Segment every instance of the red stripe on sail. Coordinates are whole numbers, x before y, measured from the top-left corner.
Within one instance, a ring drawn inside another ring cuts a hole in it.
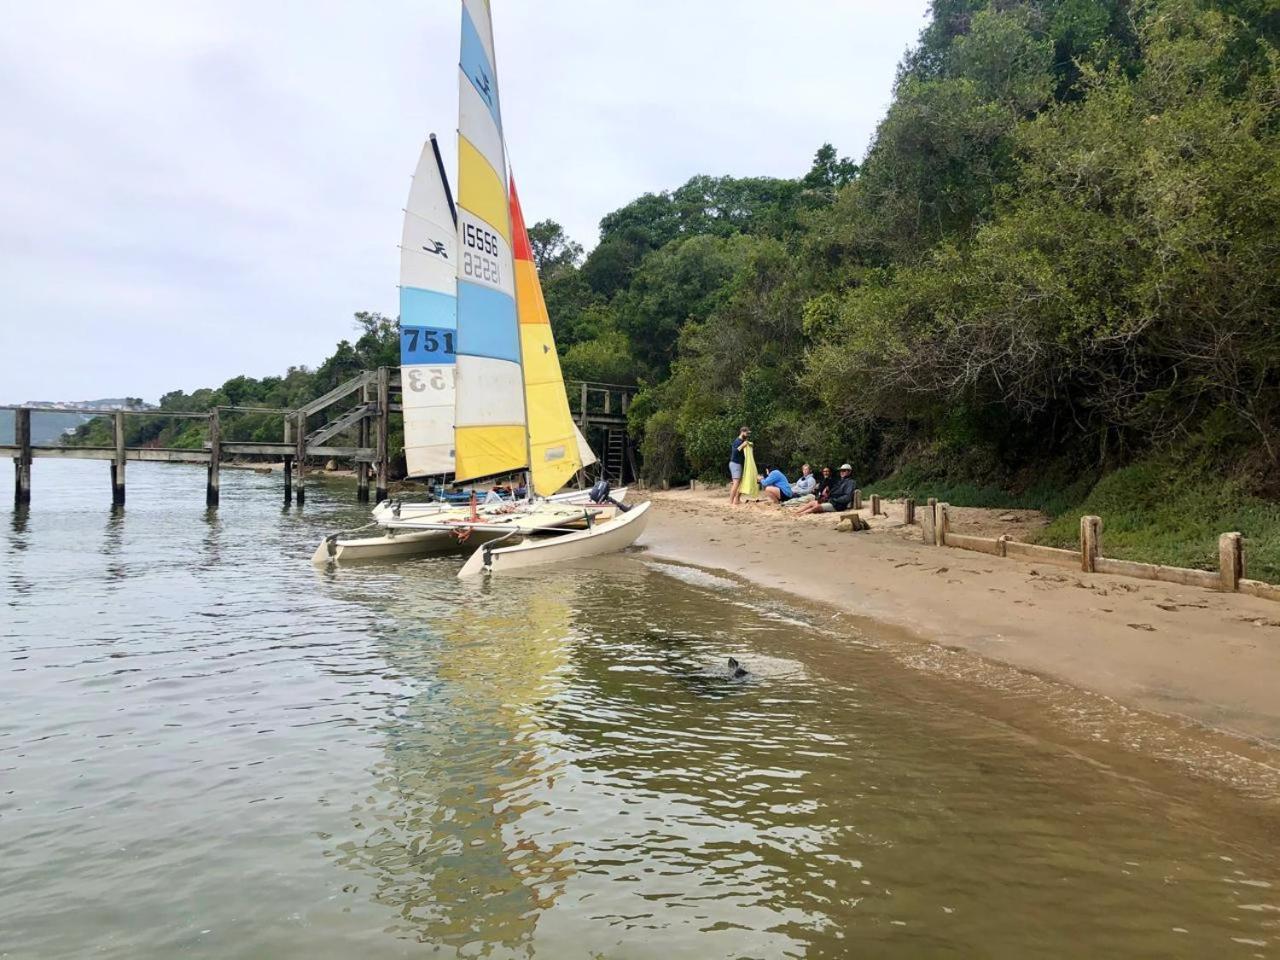
[[[509,181],[510,209],[512,228],[512,251],[514,259],[533,262],[533,255],[515,185],[514,178],[510,176]]]

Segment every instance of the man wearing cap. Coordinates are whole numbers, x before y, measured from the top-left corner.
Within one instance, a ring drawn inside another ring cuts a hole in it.
[[[855,486],[852,476],[852,468],[850,464],[845,463],[840,466],[839,478],[831,483],[827,490],[826,500],[818,500],[804,505],[796,511],[797,515],[821,512],[842,512],[848,509],[852,502]]]

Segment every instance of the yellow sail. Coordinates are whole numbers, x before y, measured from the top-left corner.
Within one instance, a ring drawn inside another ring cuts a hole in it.
[[[569,409],[565,387],[547,311],[515,186],[512,178],[509,187],[515,286],[533,489],[536,494],[546,496],[553,494],[572,478],[583,465],[578,444],[578,435]]]

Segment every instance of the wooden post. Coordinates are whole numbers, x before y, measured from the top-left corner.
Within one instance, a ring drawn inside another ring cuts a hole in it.
[[[126,486],[125,481],[125,449],[124,416],[123,411],[116,411],[113,416],[113,426],[115,453],[111,471],[112,479],[112,502],[116,505],[121,505],[125,503]]]
[[[207,476],[206,499],[206,504],[209,508],[218,506],[220,497],[220,446],[221,442],[219,409],[215,407],[212,411],[208,423],[209,451],[210,457]]]
[[[947,533],[949,532],[949,513],[948,515],[949,504],[943,503],[937,503],[935,506],[935,546],[946,546]]]
[[[31,500],[31,466],[32,462],[31,441],[31,408],[21,408],[15,411],[15,444],[19,449],[18,456],[14,458],[15,472],[15,506],[29,504]]]
[[[854,489],[853,496],[851,507],[855,510],[861,510],[863,505],[862,495],[862,491],[859,489]]]
[[[296,495],[296,502],[298,506],[303,506],[305,501],[306,431],[306,414],[301,410],[296,414],[295,433],[296,431],[295,444]]]
[[[388,432],[390,411],[389,410],[389,372],[387,367],[380,367],[377,372],[377,398],[378,410],[377,435],[377,482],[375,494],[375,504],[387,500],[389,465]]]
[[[1221,590],[1225,592],[1236,592],[1244,573],[1243,542],[1242,534],[1237,532],[1223,533],[1219,539],[1219,557]]]
[[[286,453],[283,457],[284,489],[284,502],[287,507],[292,502],[292,482],[293,456]],[[283,441],[286,445],[292,442],[292,424],[287,414],[283,422]]]
[[[357,459],[356,464],[357,486],[357,501],[363,503],[369,501],[369,482],[370,464],[365,459]],[[369,444],[369,418],[367,414],[359,421],[357,435],[358,439],[357,444],[358,448],[367,448]],[[362,392],[362,402],[367,402]]]
[[[904,501],[904,525],[913,525],[915,521],[916,500],[909,498]]]
[[[588,396],[588,388],[586,382],[583,382],[581,386],[580,409],[580,425],[585,435],[587,424]]]
[[[879,495],[872,494],[870,502],[871,508],[871,516],[875,517],[880,515],[881,509],[880,499]]]
[[[1100,543],[1101,519],[1096,516],[1082,516],[1080,523],[1081,570],[1089,574],[1095,572],[1097,560],[1100,555]]]

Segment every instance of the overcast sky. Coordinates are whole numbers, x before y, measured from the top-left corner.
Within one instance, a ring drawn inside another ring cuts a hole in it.
[[[155,402],[165,390],[219,384],[231,376],[282,373],[290,364],[316,364],[353,331],[351,313],[363,309],[396,314],[399,224],[412,169],[425,134],[437,131],[451,160],[455,147],[459,5],[455,0],[92,2],[0,2],[0,402],[136,395]],[[823,140],[860,159],[889,100],[896,63],[922,27],[928,0],[494,0],[498,67],[508,147],[528,222],[553,217],[590,249],[601,217],[644,192],[673,188],[695,174],[799,176]]]

